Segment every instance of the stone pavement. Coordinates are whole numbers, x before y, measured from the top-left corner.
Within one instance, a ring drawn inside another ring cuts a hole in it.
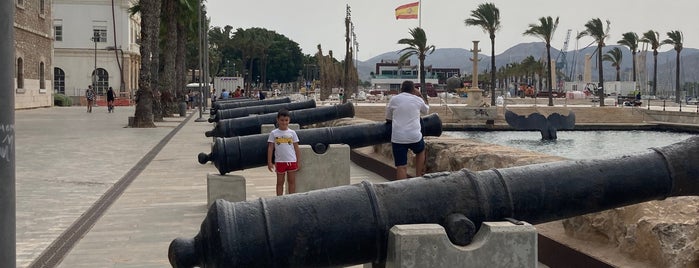
[[[210,152],[211,139],[204,137],[204,132],[213,126],[205,122],[195,122],[198,113],[185,117],[166,118],[164,122],[156,123],[157,128],[147,129],[124,128],[129,117],[133,115],[134,107],[118,107],[115,113],[108,114],[105,107],[96,107],[92,113],[85,113],[85,107],[55,107],[40,109],[15,111],[16,123],[17,267],[27,267],[107,191],[123,178],[137,174],[134,180],[83,237],[77,237],[78,241],[58,266],[63,267],[169,267],[167,256],[168,245],[175,237],[194,237],[206,213],[206,173],[218,172],[212,164],[200,165],[196,159],[198,152]],[[231,173],[247,177],[247,199],[274,196],[275,176],[263,167]],[[381,182],[386,181],[378,175],[351,164],[351,184],[362,181]],[[181,124],[181,128],[148,163],[138,162]]]

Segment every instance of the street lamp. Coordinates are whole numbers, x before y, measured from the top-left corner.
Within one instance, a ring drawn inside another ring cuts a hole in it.
[[[108,51],[116,51],[120,52],[121,60],[120,62],[118,57],[117,59],[117,63],[120,73],[120,92],[124,92],[125,90],[125,83],[123,73],[124,56],[123,51],[120,47],[118,48],[117,48],[113,46],[107,46],[106,49]]]
[[[97,43],[100,38],[100,36],[98,32],[93,32],[93,37],[90,39],[93,41],[94,45],[94,66],[92,74],[92,86],[93,90],[97,91],[96,87],[97,79],[98,81],[97,68]]]

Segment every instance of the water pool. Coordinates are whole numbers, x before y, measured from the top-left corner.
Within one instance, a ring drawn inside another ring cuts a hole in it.
[[[467,132],[445,131],[443,135],[473,139],[485,142],[558,156],[576,160],[589,159],[601,159],[642,153],[653,147],[660,147],[675,143],[697,135],[690,133],[668,132],[633,130],[635,131],[557,131],[558,140],[548,141],[541,140],[541,135],[539,131],[471,131]]]

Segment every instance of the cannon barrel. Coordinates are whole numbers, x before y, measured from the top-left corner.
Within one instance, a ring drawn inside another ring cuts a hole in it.
[[[275,104],[284,103],[288,103],[292,101],[288,98],[271,99],[259,100],[254,100],[246,99],[248,100],[241,99],[238,101],[233,100],[235,101],[217,101],[213,103],[210,111],[212,116],[216,111],[221,110],[237,108],[241,107],[254,106]]]
[[[228,137],[241,136],[261,133],[261,124],[276,124],[277,112],[260,115],[252,115],[244,117],[220,120],[216,125],[213,130],[205,132],[206,137]],[[353,117],[355,112],[353,104],[348,102],[340,105],[328,106],[291,111],[289,112],[290,116],[290,123],[295,123],[301,125],[305,125],[323,122],[346,117]]]
[[[265,114],[277,112],[281,109],[294,110],[313,108],[317,107],[316,106],[315,100],[311,100],[296,102],[276,104],[266,105],[252,106],[242,107],[231,109],[218,110],[212,117],[208,119],[208,122],[213,123],[225,119],[237,118],[247,116],[253,114]]]
[[[197,160],[203,165],[211,160],[222,175],[232,171],[262,166],[266,165],[267,161],[266,145],[269,133],[225,138],[216,138],[210,154],[200,153]],[[322,128],[304,129],[296,131],[299,138],[299,144],[303,144],[316,146],[320,144],[327,148],[329,144],[346,144],[353,148],[390,142],[391,132],[391,125],[386,123],[370,123],[366,124]],[[442,131],[442,123],[437,114],[421,117],[422,132],[424,136],[440,136]]]
[[[177,238],[170,243],[169,259],[173,267],[312,267],[351,265],[386,260],[388,230],[394,225],[403,224],[435,223],[443,225],[448,215],[463,214],[479,226],[483,221],[496,221],[511,218],[536,224],[667,197],[699,194],[699,136],[685,141],[636,155],[612,159],[556,162],[475,172],[462,171],[429,174],[423,177],[378,184],[362,183],[297,194],[234,203],[218,200],[211,206],[198,234],[193,239]]]

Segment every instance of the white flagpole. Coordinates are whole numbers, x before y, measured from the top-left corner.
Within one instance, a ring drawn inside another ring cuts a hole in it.
[[[418,6],[418,14],[419,26],[421,29],[421,10],[422,12],[421,0],[419,0],[418,3],[419,3]]]

